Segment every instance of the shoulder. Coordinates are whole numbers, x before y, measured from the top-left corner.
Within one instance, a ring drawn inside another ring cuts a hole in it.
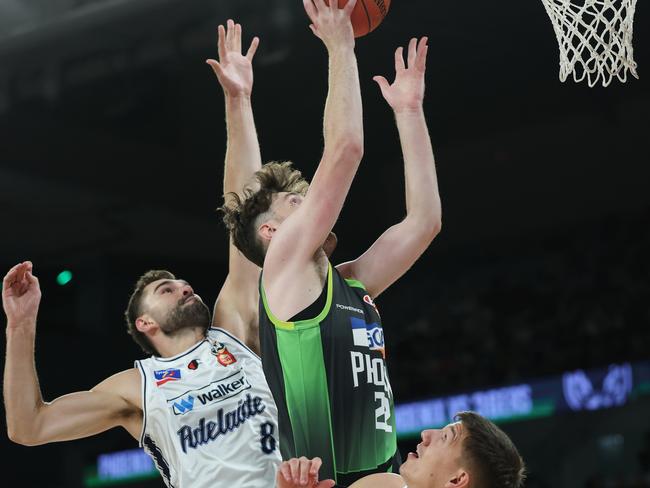
[[[112,375],[94,387],[91,391],[99,392],[121,398],[134,407],[141,409],[141,397],[142,379],[140,371],[135,368],[132,368]]]
[[[362,478],[351,485],[350,488],[404,488],[405,482],[401,476],[393,473],[379,473],[377,474],[373,474]]]

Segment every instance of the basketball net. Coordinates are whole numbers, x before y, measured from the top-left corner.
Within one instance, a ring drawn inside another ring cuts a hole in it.
[[[615,76],[622,82],[626,82],[628,69],[634,77],[638,78],[636,71],[637,65],[633,58],[633,22],[636,0],[542,0],[553,25],[560,49],[560,67],[559,78],[563,82],[572,74],[575,82],[580,82],[586,78],[590,88],[601,80],[603,86],[607,87]]]

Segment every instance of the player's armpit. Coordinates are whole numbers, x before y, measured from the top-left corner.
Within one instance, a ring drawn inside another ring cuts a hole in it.
[[[19,438],[11,439],[21,444],[32,446],[87,437],[103,432],[113,427],[122,426],[130,432],[137,439],[142,422],[142,415],[140,394],[141,380],[138,370],[132,369],[117,374],[103,381],[91,390],[64,395],[51,402],[44,403],[35,413],[30,431]]]
[[[408,217],[402,222],[391,227],[381,235],[365,253],[355,260],[338,265],[337,269],[344,278],[355,279],[362,282],[371,296],[375,298],[379,295],[404,274],[417,260],[427,248],[440,230],[439,222],[423,222]]]

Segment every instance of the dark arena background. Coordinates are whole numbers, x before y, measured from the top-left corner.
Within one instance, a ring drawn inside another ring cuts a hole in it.
[[[371,76],[393,76],[393,50],[414,36],[429,35],[426,111],[435,152],[443,206],[443,230],[414,268],[377,301],[383,318],[402,452],[414,449],[420,429],[444,425],[455,411],[472,408],[493,418],[514,439],[529,467],[528,487],[650,487],[650,15],[648,1],[638,1],[633,42],[640,78],[604,87],[558,81],[558,46],[541,0],[466,1],[394,0],[389,16],[376,31],[357,41],[365,124],[365,156],[336,229],[339,239],[335,262],[354,258],[404,213],[402,157],[392,115]],[[143,355],[127,334],[122,314],[135,279],[150,268],[165,268],[188,280],[210,306],[227,273],[227,236],[215,209],[220,205],[225,139],[223,92],[205,59],[216,56],[216,26],[232,17],[243,24],[245,45],[257,34],[262,40],[255,62],[254,108],[264,161],[291,159],[311,178],[322,152],[322,115],[327,86],[326,51],[311,33],[300,0],[0,0],[0,263],[3,273],[20,260],[32,260],[44,291],[37,331],[36,364],[45,400],[91,387],[111,374],[128,368]],[[28,448],[9,442],[4,427],[0,437],[1,487],[61,488],[101,486],[161,487],[162,481],[126,431],[115,430],[90,439]]]

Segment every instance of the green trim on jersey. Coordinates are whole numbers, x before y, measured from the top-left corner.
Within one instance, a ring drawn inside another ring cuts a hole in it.
[[[260,294],[263,302],[264,308],[269,318],[276,328],[283,330],[305,329],[319,326],[320,322],[326,317],[329,312],[331,307],[333,291],[332,268],[331,263],[328,262],[327,295],[326,303],[323,309],[319,315],[313,319],[304,320],[293,322],[284,321],[277,318],[270,309],[266,296],[266,293],[263,286],[260,287]]]
[[[364,289],[362,290],[366,290],[366,288],[364,284],[360,281],[353,279],[345,279],[345,281],[349,286]]]
[[[276,328],[277,350],[282,368],[287,408],[292,427],[296,452],[302,453],[309,452],[314,456],[323,456],[328,452],[327,457],[333,460],[333,469],[336,474],[336,466],[330,401],[320,327],[320,322],[329,314],[332,302],[333,292],[332,266],[328,262],[327,294],[326,303],[320,314],[316,318],[292,322],[282,321],[275,316],[270,309],[263,286],[260,287],[262,302],[269,319]],[[326,419],[328,425],[322,425]]]

